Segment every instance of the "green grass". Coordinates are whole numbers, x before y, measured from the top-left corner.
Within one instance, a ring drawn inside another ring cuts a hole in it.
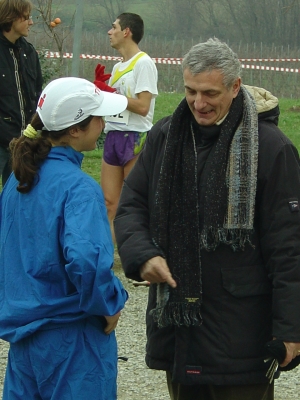
[[[89,152],[84,152],[85,156],[83,160],[82,167],[83,170],[92,177],[98,182],[100,182],[101,163],[102,155],[102,150],[98,149],[100,150],[96,150]]]
[[[175,93],[161,93],[157,96],[156,100],[155,109],[154,119],[154,123],[166,116],[172,114],[180,102],[184,97],[184,93],[177,93],[173,92]]]
[[[294,144],[297,148],[300,153],[300,100],[284,99],[280,99],[279,103],[280,107],[279,127],[290,139]]]

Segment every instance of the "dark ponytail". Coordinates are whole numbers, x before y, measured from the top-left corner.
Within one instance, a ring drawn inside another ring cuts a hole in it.
[[[12,164],[12,169],[16,178],[19,182],[17,189],[20,193],[28,193],[31,189],[34,183],[36,175],[40,165],[47,156],[51,148],[51,143],[48,139],[41,136],[33,140],[25,136],[21,136],[20,138],[16,138],[11,141],[10,145]],[[43,124],[38,114],[36,112],[31,122],[32,127],[37,131],[43,129]],[[37,180],[38,182],[38,175]]]
[[[40,166],[47,157],[52,147],[51,138],[54,142],[61,141],[63,136],[67,136],[70,128],[58,131],[51,131],[41,130],[44,126],[37,112],[35,113],[30,124],[36,131],[40,131],[40,135],[33,139],[25,136],[24,135],[19,138],[15,138],[10,142],[10,146],[12,163],[12,169],[16,178],[20,182],[16,189],[21,193],[27,193],[32,189],[33,185],[37,184],[39,180],[38,169],[39,171]],[[86,129],[93,117],[90,116],[79,124],[76,125],[82,130]],[[68,145],[67,140],[65,143],[61,143],[61,145]]]

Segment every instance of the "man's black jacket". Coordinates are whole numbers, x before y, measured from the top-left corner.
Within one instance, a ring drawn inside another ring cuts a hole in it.
[[[147,334],[146,363],[150,368],[171,371],[174,380],[183,384],[203,384],[230,385],[268,383],[265,375],[269,365],[264,363],[265,345],[274,337],[287,342],[300,342],[300,320],[299,316],[300,292],[300,214],[299,210],[300,192],[300,173],[298,152],[290,141],[277,127],[278,107],[271,108],[265,107],[259,115],[259,152],[254,232],[251,245],[245,246],[245,251],[235,252],[223,243],[213,252],[201,251],[203,299],[201,311],[204,325],[197,327],[179,327],[171,326],[159,329],[149,311],[156,307],[156,284],[150,285],[147,313]],[[155,194],[161,166],[170,116],[157,123],[149,133],[146,144],[135,166],[125,181],[115,221],[115,230],[119,252],[125,273],[129,278],[140,279],[139,272],[141,265],[151,258],[162,254],[153,243],[149,229],[149,223],[155,200]],[[206,157],[215,140],[213,135],[210,145],[206,140],[204,149],[198,152],[199,165],[206,161],[201,158]],[[200,175],[199,180],[199,193],[200,215],[203,210],[201,204],[205,189]]]

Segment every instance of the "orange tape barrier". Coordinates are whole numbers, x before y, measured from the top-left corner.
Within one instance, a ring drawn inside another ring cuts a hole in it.
[[[268,66],[256,65],[248,65],[242,64],[242,68],[247,69],[260,70],[282,72],[288,72],[299,73],[300,69],[296,68],[272,67]],[[299,58],[276,58],[243,58],[239,60],[242,62],[299,62],[300,60]],[[84,59],[103,60],[107,60],[118,61],[122,60],[122,57],[114,56],[94,55],[80,54],[80,58]],[[155,63],[162,64],[180,65],[182,61],[182,58],[152,58]],[[44,53],[46,58],[60,58],[60,52],[54,52],[48,51]],[[67,53],[63,53],[63,58],[72,58],[74,54],[66,52]]]

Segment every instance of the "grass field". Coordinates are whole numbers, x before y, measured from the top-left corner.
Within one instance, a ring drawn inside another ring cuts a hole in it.
[[[297,148],[300,153],[300,99],[295,100],[289,99],[281,99],[279,102],[280,108],[279,128],[287,135]]]
[[[300,100],[290,99],[280,99],[280,110],[281,112],[279,120],[279,127],[292,141],[300,153]],[[155,111],[154,122],[155,122],[167,115],[171,114],[184,96],[184,94],[172,93],[160,93],[157,98]],[[86,153],[84,159],[82,169],[99,182],[100,180],[100,175],[102,151],[100,150],[96,150],[91,152]]]

